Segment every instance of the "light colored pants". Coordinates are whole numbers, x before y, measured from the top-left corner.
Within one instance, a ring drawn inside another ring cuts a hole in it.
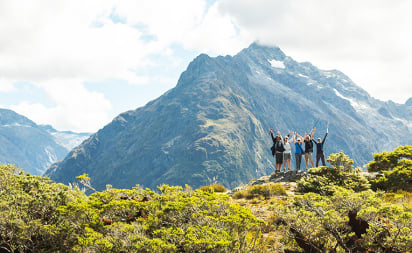
[[[309,161],[313,163],[313,161],[312,152],[309,152],[304,154],[305,156],[305,162],[309,162]]]

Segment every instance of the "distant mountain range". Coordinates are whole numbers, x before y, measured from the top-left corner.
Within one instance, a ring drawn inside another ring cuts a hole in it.
[[[11,110],[5,109],[0,109],[0,164],[14,164],[28,172],[34,175],[42,175],[51,164],[65,157],[71,149],[79,145],[82,141],[90,136],[90,134],[84,133],[79,134],[71,132],[60,132],[54,129],[50,126],[44,126],[38,125],[24,116],[18,114]]]
[[[293,129],[303,135],[316,125],[317,129],[315,136],[323,137],[328,127],[330,133],[324,146],[327,154],[343,151],[353,159],[356,165],[361,166],[372,159],[372,153],[392,150],[399,145],[412,144],[412,99],[405,104],[378,101],[338,70],[320,70],[308,62],[299,63],[287,56],[277,47],[269,47],[254,43],[234,56],[221,56],[214,58],[201,54],[189,64],[187,70],[182,73],[176,87],[143,107],[120,114],[113,121],[70,152],[65,159],[52,165],[46,174],[56,181],[66,183],[75,181],[75,176],[87,173],[91,177],[93,186],[103,190],[106,184],[124,188],[132,187],[137,184],[153,188],[160,184],[201,186],[216,182],[229,187],[233,187],[274,171],[274,160],[270,152],[271,142],[268,129],[280,130],[283,136]]]

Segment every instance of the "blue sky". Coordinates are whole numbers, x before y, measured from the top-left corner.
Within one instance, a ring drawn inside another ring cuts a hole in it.
[[[5,0],[0,2],[0,107],[12,109],[40,124],[50,124],[58,130],[86,131],[94,132],[101,128],[122,112],[142,106],[175,86],[179,77],[193,58],[203,52],[213,56],[235,54],[255,41],[278,46],[288,55],[298,61],[309,61],[321,69],[339,69],[375,98],[403,103],[412,95],[412,56],[412,33],[410,27],[411,22],[412,0],[366,0],[361,1],[349,0],[270,0],[217,0],[213,1],[197,0],[125,0],[121,1],[107,0],[71,1],[53,0]]]

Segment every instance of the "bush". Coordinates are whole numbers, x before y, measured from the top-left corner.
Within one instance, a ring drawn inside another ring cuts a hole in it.
[[[214,184],[206,186],[201,186],[199,189],[203,191],[215,192],[219,192],[222,193],[227,191],[227,190],[223,185],[217,184]]]
[[[148,189],[144,190],[138,187],[131,189],[116,189],[112,188],[86,196],[78,187],[70,188],[61,184],[54,184],[48,178],[32,176],[23,172],[12,166],[0,166],[0,249],[10,252],[247,252],[252,251],[254,242],[261,239],[260,229],[263,222],[252,215],[250,210],[239,205],[231,203],[229,196],[208,191],[185,189],[164,185],[159,188],[160,193],[156,193]],[[86,174],[81,177],[87,184],[88,178]]]
[[[82,192],[77,189],[72,189],[62,184],[56,184],[46,177],[33,176],[11,165],[0,165],[0,248],[6,251],[15,252],[40,252],[46,249],[50,251],[58,251],[62,247],[70,247],[77,242],[76,236],[61,223],[61,218],[55,214],[59,206],[63,206],[74,201],[83,201],[87,198]]]
[[[383,152],[378,154],[374,154],[374,161],[367,163],[368,171],[372,172],[379,171],[383,174],[379,174],[376,178],[370,180],[371,185],[374,190],[380,189],[387,191],[395,192],[399,190],[412,191],[412,146],[406,145],[405,147],[401,146],[397,148],[391,152]]]
[[[239,191],[233,194],[232,198],[237,199],[243,198],[248,199],[252,199],[262,197],[265,199],[269,199],[273,196],[286,195],[286,191],[284,186],[278,183],[267,183],[269,184],[255,185],[247,188],[247,189]]]
[[[328,161],[333,167],[320,166],[322,167],[312,168],[308,170],[310,176],[302,178],[297,182],[297,191],[303,193],[313,192],[325,195],[332,195],[336,185],[338,186],[353,190],[357,192],[365,190],[370,188],[369,181],[360,173],[361,169],[354,169],[352,165],[354,161],[342,152],[336,154],[332,154],[328,157]]]
[[[374,160],[368,163],[367,166],[369,172],[379,172],[392,170],[396,167],[409,160],[409,161],[412,160],[412,146],[410,145],[406,145],[404,146],[400,146],[392,151],[393,152],[387,152],[377,153],[373,154]]]
[[[284,246],[289,250],[309,252],[409,252],[412,241],[412,213],[404,205],[384,202],[381,198],[385,195],[381,192],[376,193],[370,190],[358,192],[335,186],[334,193],[328,196],[323,196],[316,193],[309,193],[295,196],[294,202],[273,205],[277,227],[283,236],[281,240]]]

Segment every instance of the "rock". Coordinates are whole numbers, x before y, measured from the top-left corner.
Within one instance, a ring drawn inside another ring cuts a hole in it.
[[[269,179],[269,182],[275,182],[273,183],[282,182],[295,182],[302,178],[303,177],[305,177],[309,175],[306,171],[302,171],[290,170],[292,171],[280,172],[276,173],[272,173]]]

